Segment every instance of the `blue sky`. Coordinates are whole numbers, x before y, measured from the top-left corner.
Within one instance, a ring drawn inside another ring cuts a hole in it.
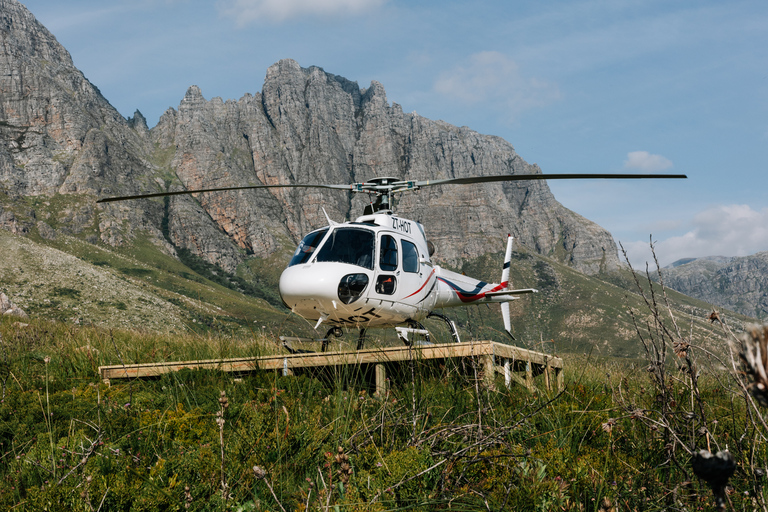
[[[261,90],[267,67],[283,58],[293,58],[305,67],[316,65],[368,87],[372,79],[383,83],[389,101],[402,105],[403,110],[505,138],[527,162],[539,164],[544,172],[667,172],[688,174],[689,180],[641,182],[550,182],[555,197],[567,207],[605,227],[628,249],[634,266],[645,266],[649,236],[653,235],[662,266],[684,257],[747,255],[768,249],[768,197],[765,174],[768,143],[768,3],[763,1],[652,1],[616,0],[561,1],[243,0],[66,0],[30,0],[22,1],[71,53],[75,64],[126,118],[139,108],[152,127],[167,108],[177,107],[189,86],[198,84],[206,98],[236,99]]]

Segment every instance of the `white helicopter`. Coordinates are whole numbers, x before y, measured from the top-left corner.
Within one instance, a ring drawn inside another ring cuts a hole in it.
[[[355,221],[338,223],[326,216],[328,226],[312,231],[303,238],[279,280],[279,293],[285,305],[293,312],[315,324],[315,331],[324,323],[330,327],[322,341],[321,351],[325,351],[330,336],[341,337],[344,328],[358,328],[360,332],[357,349],[362,349],[366,330],[372,327],[394,327],[403,343],[410,344],[409,334],[420,334],[429,340],[429,333],[419,322],[431,316],[445,321],[455,342],[460,341],[455,323],[435,310],[480,303],[500,303],[505,330],[512,339],[509,303],[522,295],[538,292],[533,288],[515,289],[508,283],[513,237],[508,235],[500,283],[489,283],[444,269],[430,260],[434,251],[420,222],[397,217],[392,210],[394,194],[417,190],[425,186],[455,185],[524,180],[569,179],[614,179],[687,178],[683,174],[545,174],[541,173],[488,176],[431,180],[405,180],[389,177],[381,177],[355,184],[305,184],[261,185],[177,191],[99,199],[97,203],[177,195],[261,188],[328,188],[368,194],[375,199]],[[296,351],[287,343],[297,338],[282,338],[288,351]]]

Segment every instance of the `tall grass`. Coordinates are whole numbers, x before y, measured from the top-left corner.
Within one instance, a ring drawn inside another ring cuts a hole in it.
[[[499,382],[496,391],[482,386],[482,369],[472,361],[436,365],[420,360],[414,349],[413,365],[390,371],[391,387],[386,396],[372,396],[371,376],[356,367],[338,368],[331,373],[285,377],[275,371],[236,376],[215,371],[183,371],[154,379],[101,383],[96,373],[99,365],[169,360],[185,360],[256,355],[275,346],[267,335],[247,339],[161,335],[33,321],[26,328],[6,319],[0,321],[4,394],[0,409],[0,508],[18,510],[533,510],[706,510],[718,507],[765,510],[766,430],[761,409],[729,359],[728,346],[719,353],[701,350],[664,316],[663,302],[648,298],[649,311],[634,313],[649,356],[645,361],[600,360],[588,355],[565,355],[565,391],[507,389]],[[691,463],[702,449],[714,454],[727,449],[739,467],[717,498],[708,480],[696,477]]]

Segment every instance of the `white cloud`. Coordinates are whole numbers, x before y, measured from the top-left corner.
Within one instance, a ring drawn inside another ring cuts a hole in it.
[[[655,251],[662,267],[683,258],[711,256],[744,256],[768,250],[768,207],[757,212],[747,205],[722,205],[702,211],[695,216],[691,223],[692,229],[682,235],[668,238],[655,243]],[[648,241],[639,241],[624,244],[632,264],[644,268],[646,260],[653,266]]]
[[[514,115],[524,110],[534,107],[547,105],[559,99],[561,95],[557,86],[536,78],[526,77],[521,71],[517,63],[502,53],[494,51],[485,51],[470,56],[465,63],[457,65],[450,70],[442,73],[437,79],[433,87],[436,92],[468,104],[483,102],[494,102],[503,107],[506,114]]]
[[[624,168],[626,169],[637,170],[645,172],[656,172],[672,168],[673,166],[672,162],[663,156],[650,153],[646,151],[634,151],[627,154],[627,159],[624,163]]]
[[[220,11],[223,15],[234,18],[240,27],[255,21],[264,21],[281,22],[290,19],[311,16],[332,16],[357,14],[374,9],[383,4],[387,0],[221,0],[219,4]]]

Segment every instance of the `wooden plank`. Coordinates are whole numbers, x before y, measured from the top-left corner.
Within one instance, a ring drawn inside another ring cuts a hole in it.
[[[518,375],[513,372],[513,373],[510,374],[510,378],[511,382],[514,382],[526,388],[526,389],[530,389],[527,384],[525,380],[522,377]]]
[[[496,370],[495,359],[493,354],[483,355],[483,370],[484,384],[487,388],[491,390],[495,390],[495,378]]]
[[[493,348],[495,351],[496,355],[509,359],[529,361],[535,364],[542,365],[551,365],[549,366],[562,368],[563,362],[561,358],[538,352],[532,351],[518,347],[497,343],[493,343]]]
[[[413,350],[413,356],[409,352],[409,348],[403,346],[366,349],[352,352],[346,351],[315,353],[288,354],[240,358],[135,364],[106,366],[98,367],[102,380],[115,379],[152,377],[185,369],[207,369],[236,373],[260,370],[281,370],[285,375],[292,374],[295,369],[335,366],[394,363],[406,361],[413,357],[418,360],[445,359],[475,357],[482,357],[485,363],[497,356],[509,360],[526,361],[526,381],[532,384],[532,365],[538,367],[549,367],[555,370],[558,388],[562,388],[562,359],[548,355],[490,341],[474,341],[470,342],[417,346]],[[495,366],[491,365],[494,371],[486,373],[495,374]]]

